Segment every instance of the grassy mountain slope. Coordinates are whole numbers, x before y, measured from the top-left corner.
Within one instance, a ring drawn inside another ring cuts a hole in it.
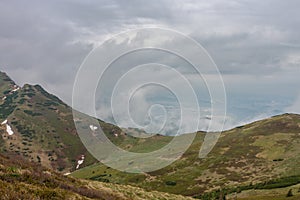
[[[40,85],[31,85],[27,84],[22,87],[17,86],[5,73],[0,72],[0,123],[5,120],[15,134],[9,136],[6,132],[6,124],[0,125],[0,133],[2,137],[0,137],[1,151],[11,151],[23,156],[30,160],[38,162],[47,167],[57,170],[66,172],[75,169],[78,160],[84,155],[85,159],[83,164],[80,167],[88,166],[96,161],[89,153],[83,145],[77,134],[73,119],[72,109],[58,98],[48,93]],[[157,149],[170,140],[170,138],[166,138],[158,135],[148,139],[141,139],[132,137],[128,131],[125,132],[118,127],[108,123],[98,120],[102,128],[110,140],[122,148],[127,150],[146,151],[153,151],[154,145],[150,146],[152,149],[141,148],[143,143],[155,143]]]
[[[6,133],[5,124],[0,126],[0,134],[1,132],[0,142],[2,151],[12,151],[33,161],[39,162],[43,165],[61,171],[72,171],[76,166],[79,159],[84,155],[85,159],[83,164],[79,167],[88,166],[96,161],[86,150],[77,134],[74,124],[72,112],[71,108],[55,96],[48,93],[40,85],[31,85],[27,84],[22,87],[17,86],[5,73],[0,72],[0,123],[5,120],[15,134],[10,136]],[[103,130],[111,141],[121,147],[127,150],[148,151],[146,148],[140,148],[142,143],[156,143],[156,149],[168,142],[170,138],[165,138],[158,135],[146,140],[133,137],[114,125],[98,120]],[[152,144],[150,151],[155,147]]]
[[[9,154],[4,155],[0,153],[0,189],[1,199],[5,200],[12,199],[53,199],[57,200],[66,199],[99,199],[112,200],[116,199],[121,200],[126,200],[159,199],[171,199],[178,200],[189,199],[189,198],[181,196],[157,192],[147,192],[141,189],[130,186],[121,186],[112,184],[89,181],[84,181],[61,175],[61,174],[48,169],[36,163],[27,161],[22,157],[17,155]]]
[[[100,163],[87,167],[73,173],[73,176],[95,180],[124,184],[128,184],[144,188],[148,190],[155,190],[198,197],[206,193],[218,191],[222,188],[232,192],[242,189],[263,188],[269,186],[265,188],[270,189],[273,182],[277,182],[278,187],[288,186],[298,183],[300,174],[300,115],[287,114],[256,122],[224,132],[211,153],[204,160],[197,157],[205,133],[198,133],[194,142],[186,153],[177,161],[165,168],[148,174],[130,174],[124,173],[108,168]],[[156,145],[153,143],[143,143],[143,148],[150,149]],[[285,177],[287,179],[279,179]]]
[[[255,189],[242,191],[238,193],[234,193],[227,196],[227,199],[231,199],[248,200],[299,200],[300,198],[300,194],[299,187],[300,189],[300,184],[299,184],[291,186],[282,188],[267,189],[269,190],[263,189]],[[289,191],[291,191],[291,195],[288,195]]]
[[[6,73],[0,72],[0,93],[3,94],[8,90],[15,85],[15,82],[10,79],[7,75]],[[5,95],[1,96],[0,95],[1,99],[4,97],[4,96]]]
[[[7,119],[9,125],[15,134],[11,135],[6,134],[5,125],[1,125],[1,139],[2,143],[1,147],[2,151],[12,151],[34,161],[40,162],[45,166],[50,167],[56,170],[65,171],[73,169],[81,155],[85,155],[85,160],[84,165],[88,165],[96,161],[87,151],[77,135],[73,121],[71,108],[65,104],[58,98],[46,92],[43,88],[38,85],[33,86],[28,84],[21,87],[15,86],[15,83],[8,78],[5,73],[0,73],[0,95],[1,99],[0,106],[0,118],[1,122]]]

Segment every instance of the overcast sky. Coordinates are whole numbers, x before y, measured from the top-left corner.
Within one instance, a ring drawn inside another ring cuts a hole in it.
[[[144,0],[118,1],[107,0],[95,1],[64,0],[40,1],[11,1],[0,1],[0,70],[6,72],[20,85],[26,83],[39,84],[71,105],[72,89],[76,73],[83,60],[92,49],[114,34],[127,30],[144,27],[158,27],[174,29],[191,37],[204,46],[218,66],[225,82],[228,100],[228,112],[235,124],[275,114],[286,112],[300,112],[300,93],[299,89],[300,81],[300,1],[296,0],[210,0],[196,0],[174,1],[170,0],[148,1]]]

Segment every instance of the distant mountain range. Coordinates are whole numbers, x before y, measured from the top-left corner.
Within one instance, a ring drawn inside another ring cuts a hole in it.
[[[20,156],[26,160],[39,164],[54,171],[68,174],[72,172],[71,176],[107,183],[111,187],[118,187],[113,184],[129,185],[136,187],[143,188],[142,193],[146,194],[145,190],[171,193],[205,199],[235,198],[244,199],[284,199],[288,190],[292,190],[293,196],[288,199],[300,199],[300,194],[297,189],[300,182],[300,116],[295,114],[285,114],[259,121],[223,132],[212,152],[204,159],[199,159],[198,154],[205,135],[210,133],[198,132],[194,142],[181,158],[169,166],[155,172],[140,174],[131,174],[117,171],[98,162],[87,150],[81,142],[73,122],[72,108],[55,96],[48,93],[40,85],[30,85],[18,86],[4,73],[0,71],[0,151],[4,154],[12,154]],[[146,133],[136,129],[122,129],[114,125],[98,120],[108,138],[119,147],[132,152],[149,152],[161,148],[173,139],[169,136],[155,135],[149,138],[137,138],[132,136]],[[184,197],[174,195],[167,197],[165,193],[157,193],[166,199],[183,199]],[[270,191],[277,192],[275,196]],[[255,195],[250,191],[256,191]]]

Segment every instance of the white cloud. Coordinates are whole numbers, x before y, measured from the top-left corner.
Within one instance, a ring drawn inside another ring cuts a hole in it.
[[[300,94],[297,99],[291,104],[293,105],[288,106],[285,110],[285,112],[290,113],[296,113],[300,114]]]

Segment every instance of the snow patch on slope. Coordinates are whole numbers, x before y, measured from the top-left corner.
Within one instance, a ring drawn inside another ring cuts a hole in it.
[[[7,119],[5,120],[0,124],[2,125],[6,125],[6,131],[8,134],[9,135],[13,135],[14,133],[11,127],[8,123],[8,120]]]
[[[99,128],[97,126],[91,125],[89,126],[92,131],[95,131]]]
[[[6,130],[8,134],[9,135],[13,135],[14,133],[12,130],[11,126],[7,124],[6,125]]]
[[[76,169],[79,169],[80,165],[83,164],[85,157],[86,156],[82,155],[80,160],[77,161],[77,164]]]
[[[21,88],[18,87],[14,89],[13,88],[12,92],[15,92],[19,90]]]

